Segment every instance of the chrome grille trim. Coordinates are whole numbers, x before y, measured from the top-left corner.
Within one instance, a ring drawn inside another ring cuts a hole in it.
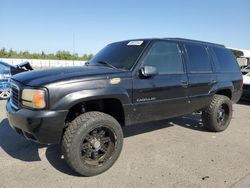
[[[19,97],[20,91],[18,86],[12,83],[11,84],[11,93],[10,102],[12,106],[16,109],[20,108],[19,107]]]

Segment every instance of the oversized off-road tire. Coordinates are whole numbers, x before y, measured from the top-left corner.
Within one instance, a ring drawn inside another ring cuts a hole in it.
[[[107,114],[100,112],[93,112],[95,111],[85,113],[79,116],[70,123],[65,132],[63,137],[62,144],[62,151],[65,160],[72,169],[80,174],[84,176],[93,176],[101,173],[105,171],[111,167],[115,162],[119,156],[121,152],[123,144],[123,132],[121,127],[117,120],[111,116]]]
[[[232,103],[230,99],[226,96],[220,95],[214,95],[210,105],[202,112],[202,120],[205,127],[210,130],[216,132],[220,132],[225,130],[228,126],[232,118]]]

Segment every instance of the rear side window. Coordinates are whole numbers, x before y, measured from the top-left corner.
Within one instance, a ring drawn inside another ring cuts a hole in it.
[[[189,68],[190,72],[211,72],[212,70],[211,64],[206,50],[204,46],[198,45],[192,45],[189,44],[185,45],[185,46],[189,62]]]
[[[181,55],[180,55],[178,47],[176,43],[164,42],[157,42],[153,44],[153,45],[146,56],[143,61],[143,65],[152,66],[156,67],[158,71],[160,74],[183,73],[183,67]]]
[[[213,50],[215,54],[217,63],[216,62],[216,66],[219,71],[226,72],[232,72],[239,71],[239,67],[235,57],[231,51],[231,50],[225,48],[217,47],[213,47]]]

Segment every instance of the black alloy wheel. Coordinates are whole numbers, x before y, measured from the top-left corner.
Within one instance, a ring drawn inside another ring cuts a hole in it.
[[[104,163],[111,158],[115,148],[115,146],[117,143],[117,138],[113,130],[112,130],[107,127],[101,126],[97,128],[96,128],[88,133],[85,137],[82,142],[82,144],[80,147],[80,155],[83,163],[85,163],[89,165],[98,166],[102,165]]]

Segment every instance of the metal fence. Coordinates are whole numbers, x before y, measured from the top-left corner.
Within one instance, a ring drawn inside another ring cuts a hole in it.
[[[47,67],[59,67],[76,66],[81,66],[85,64],[87,62],[85,61],[64,60],[53,60],[35,59],[16,59],[4,58],[0,58],[0,62],[1,61],[14,65],[16,65],[23,62],[27,61],[34,67],[40,68]]]

